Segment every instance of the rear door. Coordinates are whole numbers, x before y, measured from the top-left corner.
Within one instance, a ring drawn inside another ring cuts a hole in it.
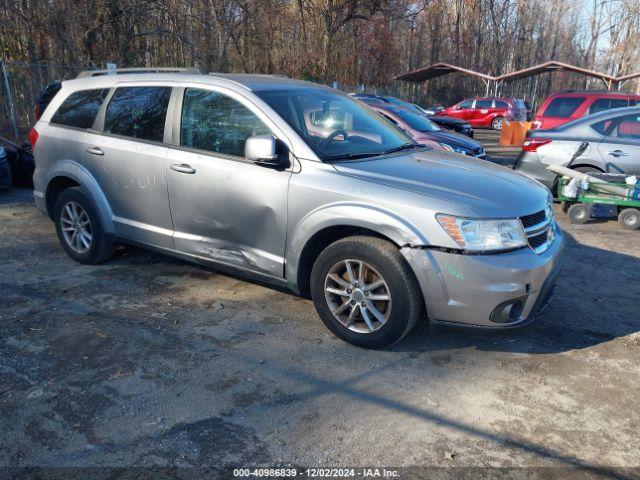
[[[592,114],[611,109],[616,108],[621,108],[629,106],[629,99],[625,98],[615,97],[612,98],[607,97],[603,98],[599,98],[593,101],[593,103],[589,106],[588,110],[588,114]]]
[[[114,226],[118,235],[141,242],[173,248],[173,229],[168,200],[165,161],[168,149],[164,143],[168,104],[172,90],[169,85],[151,86],[118,86],[106,100],[94,131],[87,133],[83,154],[86,166],[98,182],[112,209]]]
[[[482,126],[488,126],[491,122],[490,116],[493,110],[493,100],[484,99],[480,99],[475,101],[473,112],[469,122],[473,125]]]
[[[598,149],[608,172],[613,173],[623,173],[627,174],[640,175],[640,114],[634,114],[632,115],[623,115],[614,119],[615,125],[608,135],[598,144]],[[605,121],[591,127],[598,131],[601,128],[606,128]]]
[[[227,265],[282,278],[284,274],[284,256],[286,233],[288,181],[292,170],[277,170],[256,164],[244,158],[245,139],[255,135],[274,134],[280,138],[270,120],[244,97],[222,88],[208,87],[204,88],[179,88],[176,100],[172,144],[167,156],[169,197],[175,229],[175,248],[180,251]]]

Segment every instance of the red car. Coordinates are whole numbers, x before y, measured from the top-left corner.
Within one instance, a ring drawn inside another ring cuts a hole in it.
[[[527,112],[527,108],[523,100],[519,99],[494,97],[487,97],[483,98],[466,99],[454,105],[436,113],[437,116],[446,116],[458,118],[465,120],[474,127],[489,127],[498,130],[502,128],[504,120],[513,121],[526,121]]]
[[[550,129],[584,116],[613,108],[619,108],[640,105],[640,95],[626,92],[596,91],[567,91],[550,95],[542,104],[536,114],[532,124],[532,129]]]

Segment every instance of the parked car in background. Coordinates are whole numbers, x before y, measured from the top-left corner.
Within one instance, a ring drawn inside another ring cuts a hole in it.
[[[527,121],[531,121],[533,117],[533,107],[531,103],[525,100],[526,101],[523,101],[526,108],[526,119]]]
[[[640,107],[630,107],[601,112],[581,118],[549,130],[530,130],[527,134],[522,150],[515,164],[515,170],[541,182],[550,189],[555,190],[556,175],[547,169],[548,164],[566,165],[582,142],[588,142],[588,148],[572,163],[571,168],[583,172],[595,172],[618,173],[633,175],[640,175]]]
[[[521,99],[491,97],[483,98],[466,99],[454,105],[436,113],[436,116],[447,116],[462,119],[466,121],[473,127],[493,128],[497,130],[501,129],[504,121],[526,121],[526,107]]]
[[[375,110],[388,120],[407,132],[416,142],[421,143],[428,141],[436,141],[446,149],[460,154],[467,155],[482,159],[486,158],[486,153],[482,145],[476,141],[468,137],[451,132],[446,131],[431,121],[425,116],[403,107],[393,104],[373,103],[369,106]]]
[[[427,149],[356,100],[329,87],[275,76],[173,73],[120,75],[91,72],[84,77],[65,82],[29,135],[36,160],[34,197],[37,207],[52,218],[60,243],[68,255],[80,263],[95,264],[110,259],[118,242],[128,242],[283,288],[312,299],[321,320],[338,337],[362,347],[386,347],[404,338],[419,320],[496,329],[517,327],[532,321],[549,299],[563,260],[563,234],[556,224],[549,192],[539,184],[498,165]]]
[[[444,129],[453,131],[460,134],[473,138],[473,130],[469,123],[463,120],[451,117],[430,115],[425,113],[425,109],[414,103],[404,101],[395,97],[387,96],[380,96],[368,94],[353,94],[355,98],[368,104],[392,104],[409,109],[420,115],[425,115],[431,121]]]
[[[50,83],[40,92],[34,108],[35,112],[35,121],[40,120],[39,119],[49,103],[58,92],[61,88],[61,81],[55,81]]]
[[[441,116],[436,116],[434,115],[426,117],[434,123],[443,128],[457,133],[463,135],[473,138],[474,134],[473,129],[469,123],[464,120],[451,117]]]
[[[437,105],[425,106],[419,105],[419,106],[427,115],[431,116],[441,111],[445,108],[443,105]]]
[[[633,106],[640,104],[640,95],[626,92],[599,91],[589,90],[577,91],[573,90],[552,94],[542,103],[535,116],[532,123],[532,129],[550,129],[584,116],[615,108],[621,108]]]

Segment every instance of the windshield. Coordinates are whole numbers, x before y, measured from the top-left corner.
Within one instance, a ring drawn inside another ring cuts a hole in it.
[[[344,94],[317,88],[304,88],[255,92],[258,96],[268,104],[301,136],[322,160],[327,161],[352,158],[362,158],[419,146],[410,137],[362,103],[354,100]]]
[[[404,109],[396,109],[392,111],[412,129],[421,132],[436,132],[442,129],[424,115],[417,114]]]

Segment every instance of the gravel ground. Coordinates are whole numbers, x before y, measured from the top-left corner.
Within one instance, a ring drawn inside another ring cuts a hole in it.
[[[640,232],[624,231],[614,220],[572,227],[558,214],[568,239],[567,258],[554,301],[531,327],[502,334],[478,334],[455,330],[431,331],[424,323],[404,341],[388,351],[364,351],[335,339],[324,327],[309,301],[157,254],[128,248],[103,266],[86,266],[75,263],[60,249],[51,221],[37,212],[27,190],[13,190],[0,195],[0,467],[120,466],[207,467],[227,477],[232,466],[416,466],[449,467],[435,472],[452,472],[451,467],[571,467],[580,475],[635,477],[640,466]],[[524,470],[521,478],[545,477],[550,470]]]

